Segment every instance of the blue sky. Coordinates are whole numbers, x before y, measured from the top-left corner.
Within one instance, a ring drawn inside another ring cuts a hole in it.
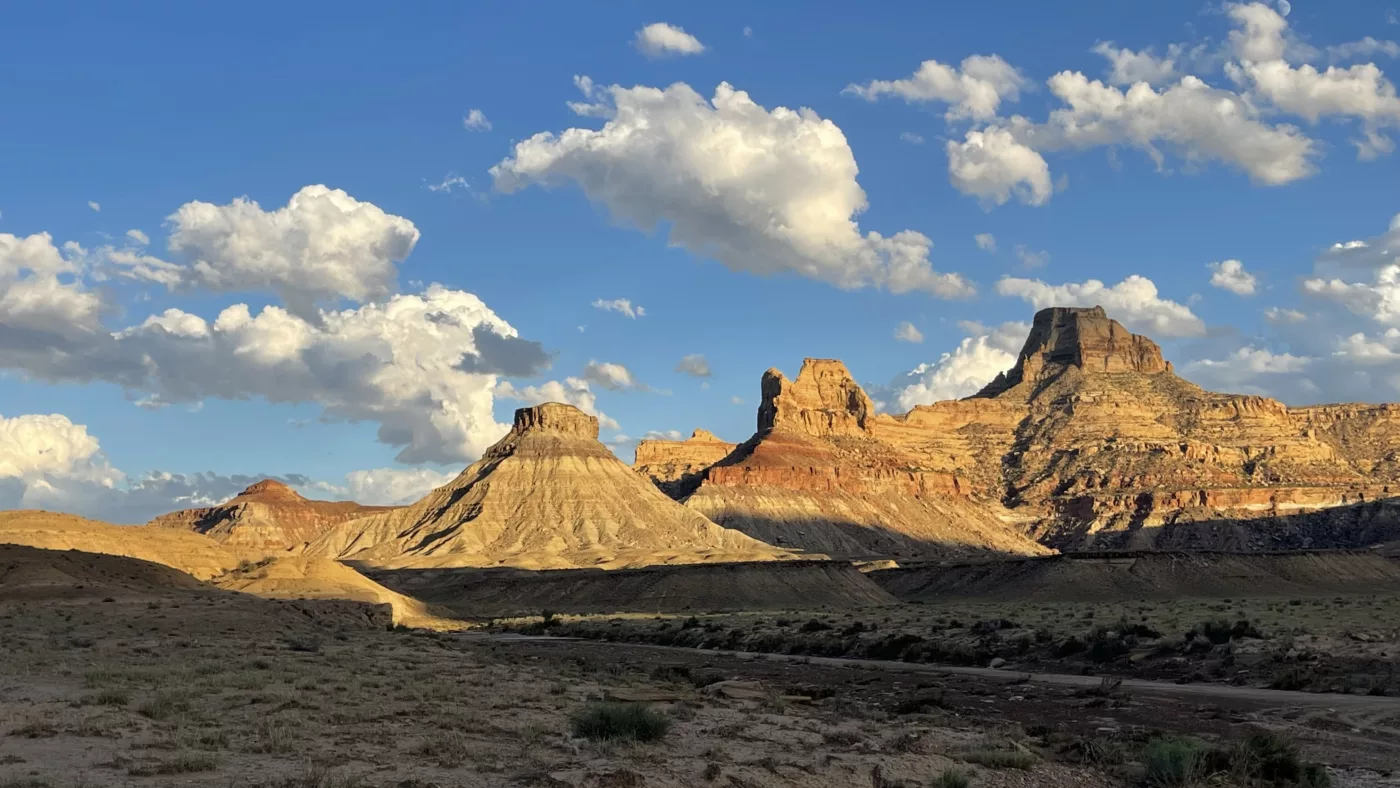
[[[627,460],[636,437],[703,426],[735,441],[751,433],[760,373],[774,366],[794,374],[804,356],[840,357],[890,410],[972,392],[1015,354],[1034,309],[1054,303],[1103,303],[1116,318],[1162,342],[1181,373],[1212,388],[1267,394],[1294,404],[1344,399],[1400,400],[1400,293],[1387,272],[1400,245],[1400,172],[1388,142],[1400,120],[1394,85],[1400,26],[1384,3],[1346,1],[1323,4],[892,4],[778,3],[537,5],[252,3],[239,5],[52,3],[9,9],[0,66],[9,76],[0,152],[0,282],[23,309],[0,299],[0,501],[133,519],[172,504],[223,497],[250,476],[286,475],[314,494],[399,501],[462,467],[509,422],[512,409],[554,394],[606,415],[603,437]],[[324,315],[421,298],[431,284],[476,297],[487,311],[453,312],[458,331],[433,338],[434,312],[339,330]],[[234,305],[291,309],[290,334],[256,334],[291,348],[275,365],[208,338],[233,336],[218,315]],[[133,328],[171,308],[197,321],[201,339]],[[479,318],[503,341],[497,370],[470,344]],[[43,266],[15,250],[39,232],[51,236]],[[293,195],[319,185],[345,193],[289,208]],[[646,310],[636,318],[592,306],[620,298]],[[689,354],[704,355],[708,378],[676,371]],[[384,370],[393,380],[362,391],[367,370]],[[331,356],[347,367],[291,374]],[[721,110],[720,84],[748,94]],[[453,372],[458,356],[479,375]],[[887,240],[905,238],[896,262]]]

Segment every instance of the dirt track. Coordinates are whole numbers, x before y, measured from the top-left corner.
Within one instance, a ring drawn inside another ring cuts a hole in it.
[[[680,665],[783,686],[816,686],[890,709],[917,692],[934,688],[946,693],[946,709],[970,722],[1015,722],[1027,726],[1048,726],[1089,733],[1129,733],[1158,730],[1204,733],[1226,737],[1238,736],[1246,728],[1284,729],[1295,735],[1312,757],[1342,768],[1392,769],[1400,760],[1400,698],[1282,691],[1213,684],[1187,684],[1127,679],[1113,693],[1099,693],[1100,677],[1089,675],[1047,674],[899,662],[721,651],[552,637],[468,633],[457,636],[472,641],[486,640],[529,659],[571,657],[645,668]]]

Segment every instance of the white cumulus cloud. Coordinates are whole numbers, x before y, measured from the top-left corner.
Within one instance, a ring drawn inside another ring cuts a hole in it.
[[[996,117],[1002,101],[1015,101],[1028,82],[1017,69],[997,55],[974,55],[964,59],[957,68],[934,60],[924,61],[910,77],[893,80],[874,80],[863,85],[851,84],[843,92],[873,101],[885,96],[898,96],[909,102],[938,102],[950,105],[945,117],[949,120],[963,119],[984,120]]]
[[[314,316],[314,304],[343,298],[359,303],[384,298],[396,289],[397,263],[406,258],[419,239],[419,232],[410,220],[387,213],[372,203],[359,201],[342,191],[315,184],[299,190],[284,207],[265,212],[256,202],[242,197],[222,206],[196,201],[184,204],[170,218],[169,250],[181,264],[179,285],[221,291],[274,290],[296,313]]]
[[[1103,307],[1111,318],[1119,320],[1132,330],[1152,336],[1179,337],[1204,335],[1205,323],[1185,305],[1160,297],[1155,282],[1140,275],[1132,275],[1110,287],[1099,280],[1091,279],[1084,282],[1052,285],[1039,280],[1005,277],[998,281],[995,289],[999,295],[1022,298],[1038,310],[1054,306]]]
[[[1008,129],[993,126],[985,129],[968,131],[962,143],[950,139],[946,144],[950,182],[959,192],[979,198],[984,206],[1002,205],[1014,197],[1029,205],[1043,205],[1051,198],[1053,187],[1048,164],[1038,151],[1020,142]]]
[[[1210,263],[1206,266],[1213,272],[1208,283],[1213,287],[1226,290],[1237,295],[1248,296],[1255,294],[1257,285],[1257,277],[1247,271],[1241,261],[1232,259]]]
[[[974,236],[975,243],[980,250],[994,253],[997,249],[997,241],[993,234],[989,233],[981,233]]]
[[[615,363],[590,360],[585,366],[582,373],[582,377],[591,384],[613,391],[644,388],[624,365]]]
[[[965,327],[978,335],[964,338],[954,350],[942,354],[937,361],[921,364],[897,377],[881,395],[892,399],[901,411],[907,411],[918,405],[925,405],[944,400],[964,398],[976,393],[998,375],[1014,366],[1019,351],[1030,329],[1028,323],[1012,322],[989,329],[978,324],[966,323]]]
[[[709,101],[682,82],[666,88],[591,87],[608,119],[601,129],[570,128],[558,135],[544,131],[516,145],[512,156],[490,169],[497,189],[510,193],[536,183],[547,187],[575,182],[590,199],[606,205],[613,215],[648,231],[666,223],[671,244],[717,260],[731,269],[763,275],[795,273],[846,288],[877,286],[896,292],[919,290],[947,298],[971,295],[974,287],[960,275],[935,272],[929,261],[930,239],[909,229],[887,237],[875,232],[862,233],[854,218],[867,207],[866,195],[856,181],[857,163],[842,130],[810,109],[765,108],[724,82]]]
[[[658,22],[647,25],[637,32],[634,39],[634,44],[638,50],[648,57],[654,58],[674,56],[699,55],[707,48],[694,36],[685,32],[682,28],[665,23]]]

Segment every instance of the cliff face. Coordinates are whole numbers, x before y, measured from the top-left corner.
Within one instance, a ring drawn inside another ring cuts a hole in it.
[[[997,501],[975,499],[956,473],[924,463],[886,438],[872,403],[839,360],[806,359],[795,381],[772,369],[763,376],[763,395],[754,436],[703,473],[703,480],[684,502],[717,522],[773,544],[845,557],[979,552],[1037,553],[1045,551],[1008,524]]]
[[[690,437],[683,441],[657,440],[643,440],[638,443],[633,468],[650,479],[664,492],[674,498],[684,497],[698,485],[700,475],[706,468],[719,462],[736,448],[736,444],[725,442],[706,430],[696,429]]]
[[[1045,544],[1062,549],[1181,546],[1263,549],[1360,546],[1387,529],[1375,523],[1347,532],[1332,522],[1345,506],[1388,496],[1400,475],[1392,447],[1400,436],[1400,410],[1393,406],[1343,405],[1292,409],[1270,398],[1209,392],[1175,375],[1155,342],[1127,331],[1100,309],[1053,309],[1041,310],[1015,366],[972,399],[920,407],[898,419],[912,443],[1027,519],[1030,533]],[[918,427],[933,428],[938,436],[919,435]]]
[[[978,547],[1028,553],[1014,538],[1022,533],[1057,550],[1186,547],[1258,550],[1309,547],[1357,547],[1400,538],[1400,508],[1377,503],[1400,490],[1400,405],[1337,405],[1291,408],[1269,398],[1208,392],[1176,375],[1154,341],[1132,333],[1097,308],[1055,308],[1039,311],[1017,364],[972,398],[918,407],[900,417],[876,413],[839,361],[808,360],[795,382],[772,370],[763,377],[764,398],[754,438],[703,472],[686,502],[716,520],[783,545],[803,546],[832,538],[825,551],[954,552]]]
[[[374,507],[346,501],[332,502],[306,499],[281,482],[268,479],[254,484],[229,501],[218,506],[182,510],[157,517],[148,523],[147,527],[186,530],[207,535],[221,543],[275,553],[302,546],[342,522],[391,507]]]
[[[537,569],[586,567],[611,568],[652,564],[787,559],[791,554],[716,524],[667,497],[642,476],[618,460],[597,440],[598,420],[566,404],[548,403],[516,411],[513,429],[454,480],[411,506],[342,523],[307,547],[306,553],[391,568],[415,567],[508,566]]]

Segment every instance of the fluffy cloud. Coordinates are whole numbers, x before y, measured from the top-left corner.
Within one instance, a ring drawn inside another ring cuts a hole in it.
[[[393,467],[354,471],[346,475],[346,484],[342,487],[326,487],[339,497],[371,505],[401,505],[416,502],[432,490],[451,481],[458,474],[450,472],[441,472],[425,468],[401,469]]]
[[[320,404],[328,418],[378,422],[380,441],[403,448],[398,457],[403,462],[457,462],[474,458],[507,429],[492,417],[492,393],[500,375],[532,376],[548,365],[549,357],[537,343],[527,341],[472,294],[433,285],[419,295],[398,295],[348,311],[319,311],[310,319],[273,305],[254,312],[245,304],[230,305],[212,321],[174,308],[113,332],[98,322],[102,301],[78,282],[59,282],[58,274],[71,268],[45,234],[23,239],[0,235],[0,365],[51,382],[107,381],[144,395],[143,402],[152,406],[198,402],[207,397],[237,399],[260,397],[272,402],[312,402]]]
[[[36,346],[47,346],[69,352],[72,347],[92,340],[102,333],[99,317],[103,306],[99,296],[86,290],[74,277],[80,272],[80,265],[59,251],[49,234],[41,233],[23,237],[0,233],[0,359]],[[77,247],[67,246],[70,255],[81,251]]]
[[[894,339],[905,342],[914,343],[922,343],[924,338],[921,332],[911,322],[905,321],[898,324],[893,333]]]
[[[1247,100],[1233,92],[1212,87],[1192,75],[1160,90],[1141,82],[1123,90],[1086,77],[1083,73],[1065,71],[1051,77],[1048,83],[1052,94],[1067,106],[1052,111],[1046,124],[1020,125],[1017,136],[1038,151],[1082,149],[1112,145],[1131,145],[1144,151],[1161,167],[1166,159],[1161,147],[1173,149],[1190,162],[1217,161],[1241,168],[1256,182],[1266,185],[1281,185],[1311,175],[1316,145],[1297,128],[1286,124],[1270,125],[1261,119],[1259,111]]]
[[[1121,321],[1132,330],[1152,336],[1176,337],[1199,336],[1205,334],[1205,324],[1187,306],[1160,297],[1154,282],[1140,275],[1132,275],[1115,285],[1107,286],[1102,281],[1091,279],[1084,282],[1053,285],[1037,280],[1007,277],[998,281],[996,288],[997,294],[1021,298],[1038,310],[1054,306],[1103,306],[1111,317]]]
[[[989,252],[995,252],[997,248],[997,241],[993,234],[989,233],[981,233],[974,236],[975,243],[979,249]]]
[[[37,508],[67,512],[120,523],[141,523],[168,511],[223,502],[262,477],[155,472],[133,479],[107,463],[97,438],[62,414],[28,414],[7,418],[0,415],[0,508]],[[290,483],[307,483],[303,476],[281,477]]]
[[[922,364],[895,378],[887,389],[877,392],[893,401],[900,411],[907,411],[918,405],[925,405],[944,400],[963,398],[974,394],[1001,373],[1013,367],[1030,328],[1026,323],[1006,323],[989,330],[978,324],[965,323],[964,327],[978,334],[964,338],[953,351],[942,354],[936,362]]]
[[[79,477],[101,482],[110,482],[119,476],[99,457],[99,441],[88,433],[85,426],[73,424],[67,417],[60,414],[41,415],[33,414],[7,418],[0,414],[0,479],[16,479],[31,483],[49,477]]]
[[[149,236],[139,229],[131,229],[126,232],[126,237],[139,246],[145,246],[150,243]]]
[[[536,183],[548,187],[572,182],[618,217],[648,231],[667,223],[670,243],[717,260],[733,270],[765,275],[795,273],[846,288],[881,286],[896,292],[923,290],[945,298],[971,295],[973,286],[959,275],[934,272],[927,257],[932,243],[919,232],[906,230],[887,237],[875,232],[863,234],[853,218],[867,207],[866,195],[856,181],[856,161],[841,129],[810,110],[766,109],[723,82],[710,102],[683,82],[664,88],[589,85],[587,94],[599,98],[598,104],[575,106],[577,113],[609,117],[601,129],[571,128],[557,135],[544,131],[516,145],[512,156],[490,169],[497,189],[510,193]]]
[[[682,28],[665,23],[651,23],[640,30],[635,35],[634,44],[639,51],[651,58],[674,56],[696,55],[704,52],[706,48],[696,37],[685,32]]]
[[[1269,379],[1278,376],[1295,376],[1304,370],[1314,361],[1310,358],[1283,353],[1274,353],[1267,349],[1247,346],[1238,349],[1224,358],[1217,360],[1208,359],[1193,361],[1185,365],[1182,371],[1183,376],[1209,389],[1239,393],[1268,395],[1271,390]]]
[[[1231,42],[1240,62],[1227,64],[1227,74],[1238,83],[1248,85],[1252,94],[1280,111],[1302,117],[1314,123],[1325,117],[1352,117],[1363,121],[1363,138],[1356,143],[1362,158],[1368,158],[1390,150],[1393,146],[1390,140],[1377,129],[1382,126],[1400,124],[1400,102],[1394,86],[1374,63],[1357,64],[1346,68],[1331,66],[1322,71],[1310,64],[1294,65],[1289,60],[1312,58],[1319,53],[1298,42],[1284,17],[1266,5],[1256,2],[1228,6],[1226,10],[1239,27],[1231,33]],[[1333,48],[1330,53],[1335,60],[1384,52],[1397,46],[1392,43],[1367,39]]]
[[[517,387],[509,381],[502,381],[495,387],[495,395],[503,399],[516,400],[528,407],[552,401],[571,405],[598,418],[601,429],[619,430],[620,426],[615,420],[598,410],[596,406],[596,395],[591,391],[588,381],[573,377],[568,377],[561,381],[549,381],[542,384]]]
[[[1390,264],[1376,270],[1370,281],[1351,282],[1338,278],[1311,278],[1303,281],[1303,290],[1306,294],[1340,304],[1353,313],[1384,324],[1400,325],[1400,264]]]
[[[469,110],[468,114],[463,118],[463,124],[464,128],[470,131],[488,131],[492,129],[492,124],[480,109],[473,108]]]
[[[1257,285],[1257,277],[1247,271],[1240,260],[1229,259],[1224,261],[1208,263],[1207,267],[1213,272],[1208,283],[1213,287],[1226,290],[1237,295],[1248,296],[1255,294]]]
[[[1182,46],[1176,44],[1169,46],[1165,57],[1158,57],[1150,48],[1139,51],[1116,47],[1110,40],[1096,44],[1091,50],[1109,60],[1109,83],[1116,85],[1131,85],[1142,82],[1152,85],[1159,85],[1173,81],[1178,74],[1177,61],[1182,53]]]
[[[950,182],[959,192],[977,197],[986,206],[1004,204],[1014,196],[1024,203],[1032,205],[1043,205],[1050,199],[1053,189],[1048,164],[1036,150],[1018,141],[1008,129],[997,127],[990,127],[984,130],[967,131],[963,142],[946,141]]]
[[[101,212],[101,206],[98,202],[94,201],[88,201],[87,204],[90,209],[95,212]]]
[[[696,377],[710,377],[712,373],[706,357],[702,354],[689,354],[684,356],[676,366],[675,371]]]
[[[937,102],[949,104],[945,118],[950,121],[966,118],[985,120],[996,117],[1002,100],[1015,101],[1028,82],[1014,67],[998,56],[973,55],[963,60],[958,68],[932,60],[924,61],[910,77],[889,81],[876,79],[864,85],[850,84],[843,92],[873,101],[885,96],[898,96],[909,102]]]
[[[645,308],[639,305],[634,306],[629,299],[620,298],[610,300],[598,299],[592,302],[592,307],[606,311],[614,311],[624,315],[629,318],[635,319],[646,315]]]
[[[590,360],[583,369],[582,377],[591,384],[596,385],[608,390],[617,391],[632,389],[645,389],[644,385],[639,383],[630,371],[624,365],[613,363]]]
[[[171,228],[168,248],[181,264],[179,285],[222,291],[271,290],[279,294],[294,312],[314,316],[314,304],[344,298],[358,303],[384,298],[396,289],[397,263],[407,257],[419,239],[419,232],[410,220],[389,214],[371,203],[358,201],[342,191],[315,184],[299,190],[284,207],[265,212],[256,202],[241,197],[224,206],[196,201],[185,204],[168,218]]]

